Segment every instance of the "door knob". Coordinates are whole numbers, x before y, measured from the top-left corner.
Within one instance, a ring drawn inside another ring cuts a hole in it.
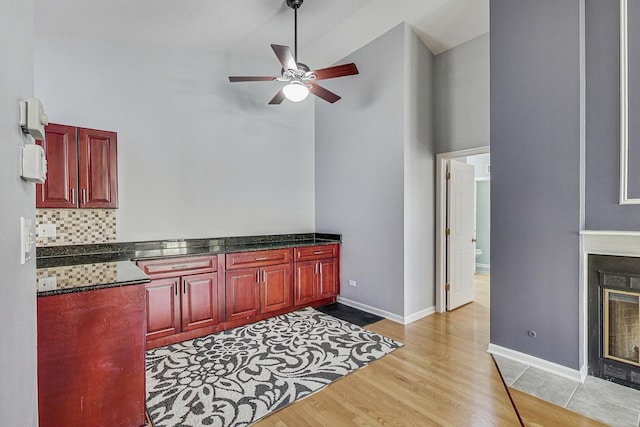
[[[471,239],[472,243],[476,243],[477,241],[477,239],[475,238],[473,238]]]

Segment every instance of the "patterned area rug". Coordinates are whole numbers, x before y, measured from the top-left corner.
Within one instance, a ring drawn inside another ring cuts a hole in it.
[[[309,308],[204,337],[148,351],[146,356],[147,388],[147,408],[154,427],[187,426],[246,426],[269,414],[317,391],[336,380],[399,348],[403,344]]]

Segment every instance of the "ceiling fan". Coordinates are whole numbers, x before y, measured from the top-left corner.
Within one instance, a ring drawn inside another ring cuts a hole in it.
[[[304,0],[286,0],[287,5],[294,10],[294,52],[287,46],[271,44],[273,51],[282,65],[281,76],[272,77],[268,76],[229,76],[230,82],[264,81],[279,81],[288,83],[268,103],[273,105],[282,103],[285,98],[295,102],[299,102],[305,99],[311,93],[331,103],[338,101],[341,97],[317,84],[316,81],[359,74],[358,69],[354,63],[346,64],[311,71],[308,66],[297,61],[297,10],[302,4]]]

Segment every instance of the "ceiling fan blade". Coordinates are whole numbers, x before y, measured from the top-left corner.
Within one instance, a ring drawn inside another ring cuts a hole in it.
[[[278,58],[283,67],[285,71],[288,70],[298,70],[298,67],[291,50],[288,46],[279,45],[271,44],[272,49]]]
[[[239,82],[260,81],[272,81],[276,80],[276,77],[260,76],[229,76],[229,81],[232,82]]]
[[[280,90],[271,100],[269,103],[271,105],[277,105],[282,103],[285,98],[285,96],[283,90]]]
[[[358,70],[355,63],[350,63],[326,68],[318,70],[314,70],[313,72],[316,76],[315,80],[319,80],[328,79],[347,76],[359,74]]]
[[[313,82],[307,82],[312,86],[309,91],[313,94],[331,103],[335,103],[337,101],[341,99],[341,97],[332,92]]]

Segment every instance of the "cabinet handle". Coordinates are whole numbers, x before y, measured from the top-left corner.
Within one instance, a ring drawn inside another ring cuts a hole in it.
[[[322,277],[322,263],[319,263],[320,269],[320,274]]]
[[[174,287],[176,297],[178,294],[178,292],[179,284],[176,283]]]
[[[315,268],[315,274],[318,274],[318,264],[316,261]]]
[[[190,267],[192,266],[188,264],[184,264],[182,265],[177,265],[171,266],[171,270],[181,269],[185,269]]]
[[[82,203],[85,204],[87,203],[87,200],[86,189],[83,188],[81,191],[82,195]]]
[[[315,251],[314,254],[316,255],[323,254],[324,251]]]
[[[259,283],[260,281],[259,274],[260,276],[260,270],[257,270],[256,273],[256,282]]]
[[[266,271],[263,270],[262,273],[262,280],[265,284],[266,282]]]
[[[75,190],[73,187],[71,190],[71,204],[74,205],[75,205]]]
[[[183,293],[186,294],[186,280],[183,280]]]
[[[256,260],[254,261],[263,261],[268,259],[268,257],[259,257],[254,259]]]

